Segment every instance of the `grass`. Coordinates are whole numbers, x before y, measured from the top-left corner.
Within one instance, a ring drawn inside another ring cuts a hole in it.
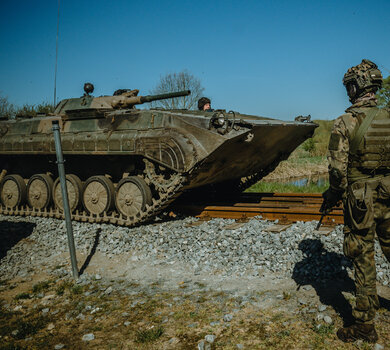
[[[333,333],[334,333],[334,327],[333,325],[323,324],[319,324],[321,325],[316,326],[318,325],[313,326],[313,331],[322,336],[327,336]]]
[[[249,303],[241,305],[242,298],[227,292],[200,291],[184,292],[179,288],[174,291],[155,290],[157,287],[132,294],[113,293],[102,298],[99,294],[86,296],[72,293],[74,286],[73,281],[53,283],[47,285],[39,285],[49,291],[63,290],[62,294],[48,301],[47,307],[52,311],[56,311],[56,316],[42,316],[41,307],[34,307],[34,300],[16,301],[7,296],[6,291],[0,292],[0,298],[11,305],[7,308],[0,306],[0,350],[19,349],[53,349],[55,344],[62,343],[69,349],[137,349],[142,350],[165,349],[196,349],[199,342],[208,334],[214,334],[216,339],[213,345],[215,349],[235,350],[237,343],[243,344],[245,349],[336,349],[351,350],[355,348],[349,344],[344,344],[337,339],[335,331],[342,324],[342,320],[334,313],[335,325],[329,325],[315,322],[314,315],[299,314],[294,307],[290,313],[290,303],[294,303],[294,289],[281,289],[280,309],[277,305],[267,308],[260,308]],[[377,322],[382,344],[390,343],[390,327],[386,313],[379,313]],[[92,332],[96,338],[87,344],[81,340],[83,335]],[[228,327],[222,318],[227,312],[234,315]],[[255,301],[268,292],[259,292],[251,295],[250,300]],[[86,311],[86,304],[95,308],[99,307],[100,311],[92,314]],[[101,282],[93,281],[91,287],[98,289],[102,288]],[[23,303],[23,311],[12,311],[15,306]],[[85,319],[75,319],[80,312],[86,315]],[[56,326],[51,330],[46,329],[50,322]],[[23,291],[23,285],[16,285],[17,291]],[[126,311],[126,317],[121,316]],[[212,327],[210,322],[216,322]],[[176,338],[173,343],[169,340]],[[202,297],[201,304],[198,297]],[[128,326],[123,323],[129,321]]]
[[[328,188],[329,184],[327,181],[324,185],[319,185],[311,183],[311,184],[304,186],[300,186],[278,182],[258,182],[247,190],[245,192],[267,192],[290,193],[322,193]]]
[[[17,330],[17,333],[13,336],[17,339],[23,339],[27,337],[35,334],[40,330],[46,326],[47,322],[46,318],[41,317],[37,317],[37,318],[30,320],[26,321],[22,319],[18,319],[12,326]]]
[[[77,295],[82,293],[83,291],[83,287],[80,285],[74,285],[71,289],[71,293]]]
[[[44,291],[47,290],[52,282],[50,281],[41,281],[43,282],[39,282],[33,286],[33,290],[32,288],[33,293],[39,293]]]
[[[28,348],[24,347],[10,343],[5,344],[1,345],[0,346],[0,350],[28,350],[26,349]]]
[[[31,298],[31,294],[27,292],[23,292],[18,294],[17,294],[14,299],[17,300],[25,299],[29,299]]]
[[[141,330],[137,331],[135,341],[138,343],[147,343],[152,342],[156,340],[162,336],[164,332],[164,328],[160,326],[160,327],[150,329],[146,330]]]

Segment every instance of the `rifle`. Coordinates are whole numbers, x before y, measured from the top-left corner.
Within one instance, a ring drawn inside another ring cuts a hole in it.
[[[341,196],[337,198],[338,197],[333,197],[331,200],[326,194],[329,189],[328,190],[324,192],[323,197],[324,198],[322,204],[320,208],[321,217],[316,227],[316,230],[320,230],[319,229],[326,214],[327,216],[333,209],[337,205],[341,198]]]
[[[321,216],[321,217],[316,227],[317,232],[318,231],[322,223],[323,219],[325,216],[325,215],[329,214],[331,210],[327,211],[321,211],[321,210],[320,208]]]

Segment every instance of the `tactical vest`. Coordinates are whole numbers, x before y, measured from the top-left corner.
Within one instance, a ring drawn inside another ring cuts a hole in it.
[[[362,107],[351,110],[352,114],[358,118],[359,122],[350,141],[349,166],[350,170],[357,169],[364,172],[366,171],[375,173],[374,170],[381,172],[390,173],[390,113],[388,109],[380,109],[376,107]],[[368,118],[366,123],[363,121]],[[371,123],[367,124],[370,119]],[[362,115],[365,116],[363,120]]]

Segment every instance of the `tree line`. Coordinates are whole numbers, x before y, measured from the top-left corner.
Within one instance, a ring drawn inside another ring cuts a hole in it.
[[[47,102],[43,102],[37,105],[33,105],[25,104],[22,106],[16,106],[12,104],[8,101],[7,97],[0,96],[0,118],[4,118],[11,119],[15,117],[35,117],[40,114],[46,114],[54,112],[54,106]]]

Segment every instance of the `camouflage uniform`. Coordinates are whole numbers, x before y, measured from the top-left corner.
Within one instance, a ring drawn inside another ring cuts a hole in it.
[[[379,304],[376,288],[376,277],[374,241],[376,232],[385,257],[390,261],[390,145],[388,140],[390,133],[390,114],[388,110],[376,108],[376,99],[372,96],[357,99],[353,105],[346,110],[346,114],[342,115],[335,121],[331,135],[328,152],[330,183],[330,189],[342,194],[345,221],[344,232],[344,254],[352,259],[355,271],[356,303],[353,309],[353,315],[357,323],[364,324],[372,324]],[[351,145],[359,139],[357,135],[360,126],[370,113],[374,116],[371,123],[354,153]]]

